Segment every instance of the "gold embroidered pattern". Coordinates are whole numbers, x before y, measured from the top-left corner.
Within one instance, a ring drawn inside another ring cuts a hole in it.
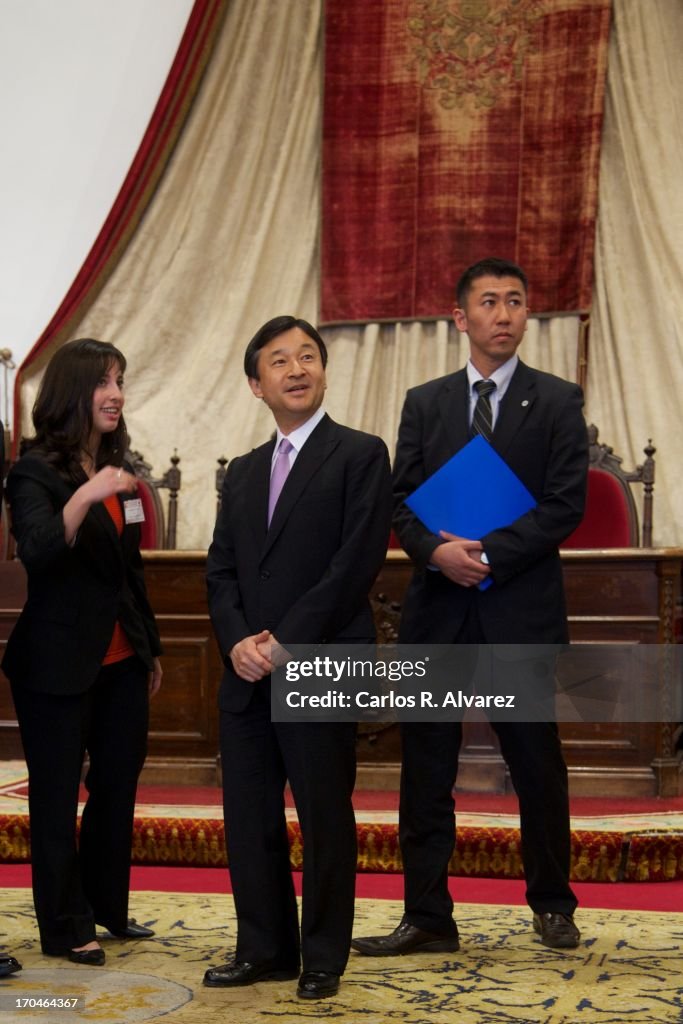
[[[534,23],[547,11],[547,0],[412,0],[407,26],[413,38],[414,60],[410,66],[417,69],[423,88],[438,92],[438,102],[444,109],[454,109],[469,101],[477,108],[492,108],[509,84],[520,79],[526,55],[537,52],[533,37]]]

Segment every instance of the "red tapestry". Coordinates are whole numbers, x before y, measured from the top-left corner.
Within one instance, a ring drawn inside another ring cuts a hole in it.
[[[582,311],[590,307],[600,145],[611,0],[327,0],[326,12],[321,319],[325,322],[432,317],[451,314],[455,280],[467,265],[486,256],[508,257],[523,265],[530,279],[530,304],[534,312]]]

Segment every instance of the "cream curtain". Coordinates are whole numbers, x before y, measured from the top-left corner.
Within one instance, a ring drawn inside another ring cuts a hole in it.
[[[179,505],[178,544],[184,548],[206,548],[211,537],[216,503],[214,484],[217,457],[236,455],[267,438],[272,427],[268,413],[248,390],[242,367],[243,350],[252,333],[271,315],[294,311],[315,323],[317,316],[317,256],[321,74],[321,0],[237,0],[229,5],[221,37],[187,125],[153,203],[119,265],[74,336],[94,336],[117,343],[128,358],[126,416],[134,445],[160,474],[177,447],[183,479]],[[22,397],[25,429],[44,359],[28,379]]]
[[[615,0],[613,29],[608,60],[608,82],[601,167],[594,304],[591,329],[587,407],[589,417],[599,426],[601,439],[612,445],[629,467],[642,460],[642,449],[650,437],[658,449],[655,500],[654,544],[673,545],[683,544],[683,465],[681,457],[681,392],[683,388],[683,185],[683,3],[679,0]]]
[[[220,454],[232,458],[266,439],[272,430],[270,414],[250,393],[241,367],[244,348],[251,335],[267,318],[287,311],[317,321],[322,58],[321,0],[236,0],[229,6],[226,24],[190,120],[153,204],[112,278],[74,335],[102,337],[119,345],[129,360],[126,414],[134,445],[160,475],[175,447],[180,455],[183,480],[179,506],[178,546],[203,549],[210,541],[215,510],[214,476]],[[328,411],[342,422],[381,434],[392,451],[405,388],[460,367],[466,358],[466,345],[451,323],[440,322],[331,328],[324,332],[330,347]],[[531,364],[571,377],[575,376],[577,323],[574,317],[531,322],[522,354]],[[41,360],[27,379],[23,396],[24,427],[44,364]]]

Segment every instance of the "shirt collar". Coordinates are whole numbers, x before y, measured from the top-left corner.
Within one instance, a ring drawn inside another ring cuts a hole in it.
[[[307,421],[286,436],[277,428],[274,453],[276,452],[283,437],[287,436],[287,439],[298,454],[305,443],[308,439],[315,428],[325,416],[325,411],[321,406]]]
[[[474,384],[480,380],[487,379],[495,382],[497,389],[495,394],[499,401],[505,392],[516,369],[519,362],[519,357],[515,354],[492,373],[489,378],[484,378],[482,374],[476,369],[469,359],[466,368],[470,394],[473,390]]]

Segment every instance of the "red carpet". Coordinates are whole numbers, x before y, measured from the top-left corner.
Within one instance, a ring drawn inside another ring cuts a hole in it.
[[[634,882],[683,880],[683,797],[668,799],[621,799],[577,798],[571,801],[572,827],[571,872],[573,882]],[[133,852],[134,864],[168,866],[222,866],[226,863],[219,789],[214,787],[190,787],[172,789],[156,786],[143,786],[139,793],[139,808]],[[512,794],[479,794],[457,793],[458,843],[449,867],[452,876],[509,880],[524,878],[521,860],[517,798]],[[364,873],[400,873],[402,869],[397,831],[398,792],[358,790],[354,795],[358,830],[358,871]],[[292,868],[299,870],[302,864],[302,838],[294,815],[289,820]],[[292,808],[291,794],[287,794],[287,807]]]
[[[683,874],[683,832],[669,825],[669,835],[654,827],[659,817],[683,814],[683,797],[664,799],[609,800],[593,798],[577,798],[570,801],[573,819],[595,818],[594,832],[586,831],[584,820],[575,835],[585,849],[598,850],[606,835],[601,828],[600,820],[621,815],[642,816],[639,847],[631,840],[633,848],[647,851],[647,862],[660,868],[649,873],[647,883],[638,880],[638,860],[632,860],[628,883],[604,882],[594,869],[592,882],[580,879],[581,859],[574,856],[574,890],[584,907],[683,912],[683,879],[658,885],[651,882],[665,879],[664,838],[676,852],[681,845],[680,867]],[[398,793],[391,791],[359,791],[353,796],[359,820],[363,820],[357,886],[358,897],[402,900],[403,880],[396,854],[395,822],[398,809]],[[222,866],[212,866],[211,851],[204,840],[207,857],[182,866],[171,866],[173,861],[133,864],[132,889],[186,892],[230,892],[229,872]],[[222,791],[216,787],[187,787],[140,786],[138,804],[156,808],[155,817],[140,819],[137,826],[157,826],[157,843],[163,835],[159,826],[173,818],[176,805],[180,814],[203,813],[219,829],[222,817]],[[476,871],[477,843],[463,872],[449,881],[455,901],[494,904],[524,904],[524,881],[514,877],[478,877]],[[516,834],[504,817],[505,827],[492,827],[491,816],[517,815],[518,807],[515,795],[458,793],[455,807],[464,820],[467,815],[480,815],[487,823],[479,830],[478,844],[485,834],[497,842],[504,833]],[[4,856],[0,834],[0,887],[30,886],[30,866],[26,863],[10,863],[23,857]],[[458,833],[462,861],[467,861],[467,838],[472,830],[470,825]],[[623,836],[608,832],[611,856],[615,854]],[[300,837],[293,835],[293,865],[301,854]],[[294,871],[295,883],[300,891],[300,873]],[[194,825],[200,828],[208,823],[197,818]],[[599,852],[594,852],[593,866],[600,860]]]
[[[571,801],[572,827],[571,876],[574,883],[657,882],[683,880],[683,797],[667,799],[610,800],[580,797]],[[221,868],[227,864],[222,817],[222,793],[218,787],[174,787],[147,785],[139,789],[132,855],[133,865],[146,867]],[[458,843],[449,867],[451,875],[471,880],[489,878],[501,883],[523,879],[516,796],[469,793],[457,794]],[[401,874],[402,866],[397,833],[398,794],[394,791],[358,791],[354,796],[358,828],[358,871],[369,874]],[[6,765],[6,780],[0,792],[0,863],[23,863],[31,858],[25,767],[19,762]],[[292,869],[300,870],[302,863],[302,840],[295,813],[289,810],[289,828]]]
[[[669,882],[662,885],[636,883],[615,885],[611,883],[573,883],[580,907],[683,912],[683,882]],[[137,867],[133,866],[131,880],[133,890],[210,893],[231,892],[229,872],[223,868],[197,868]],[[521,905],[525,903],[524,881],[469,878],[451,878],[450,889],[455,901],[499,905]],[[403,880],[400,874],[358,874],[355,894],[360,898],[401,900],[403,895]],[[30,866],[24,864],[0,865],[0,888],[31,887]],[[301,874],[295,871],[294,877],[297,894],[301,893]]]
[[[570,799],[570,809],[572,816],[662,813],[668,811],[683,812],[683,796],[666,798],[648,798],[620,799],[596,797],[578,797]],[[138,787],[138,804],[183,804],[203,806],[222,806],[222,790],[217,787],[170,787],[154,785]],[[456,809],[465,812],[505,813],[516,814],[518,808],[515,794],[463,793],[457,792]],[[357,790],[354,794],[354,805],[357,810],[398,810],[399,795],[397,791],[371,790]],[[289,807],[294,806],[291,794],[287,791],[286,802]],[[80,798],[85,800],[85,791]]]

